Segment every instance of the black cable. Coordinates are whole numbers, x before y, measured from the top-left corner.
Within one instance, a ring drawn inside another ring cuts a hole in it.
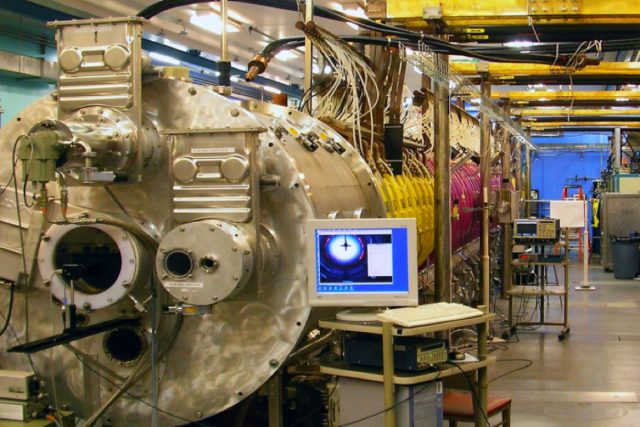
[[[476,405],[484,419],[488,427],[491,425],[487,415],[480,405],[479,397],[477,395],[476,390],[474,386],[464,370],[456,363],[450,360],[449,363],[457,368],[462,373],[468,384],[472,395],[473,400],[475,401]]]
[[[314,15],[318,17],[353,23],[365,29],[381,33],[385,35],[404,38],[415,43],[423,43],[433,49],[440,48],[445,53],[467,56],[492,62],[509,62],[532,63],[555,64],[562,65],[568,62],[572,56],[545,55],[536,57],[516,51],[508,57],[493,57],[478,53],[464,47],[424,34],[376,22],[372,20],[350,16],[345,13],[319,6],[314,6]],[[208,3],[208,0],[161,0],[149,6],[138,13],[139,16],[149,19],[167,10],[193,4]],[[297,2],[289,0],[235,0],[241,2],[293,11],[298,11]]]
[[[164,414],[174,418],[185,422],[192,423],[197,426],[206,427],[212,427],[200,422],[191,420],[164,410],[148,402],[143,399],[136,396],[127,391],[122,389],[119,385],[112,381],[96,370],[88,364],[74,352],[73,353],[80,362],[88,369],[94,374],[106,381],[110,384],[115,387],[129,397],[143,404]]]
[[[513,359],[496,359],[496,362],[525,362],[525,365],[521,367],[512,370],[498,376],[488,381],[491,383],[501,378],[511,374],[527,368],[533,365],[535,361],[528,359],[521,359],[515,358]]]

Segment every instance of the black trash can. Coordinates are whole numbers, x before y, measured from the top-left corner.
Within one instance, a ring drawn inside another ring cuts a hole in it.
[[[633,233],[627,236],[611,236],[611,242],[614,278],[618,279],[633,279],[640,271],[640,235],[637,233]]]

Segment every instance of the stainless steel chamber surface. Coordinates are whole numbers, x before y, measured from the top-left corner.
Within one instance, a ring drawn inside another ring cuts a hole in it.
[[[211,313],[188,316],[162,314],[158,332],[158,401],[160,425],[171,426],[206,418],[238,403],[262,386],[278,369],[315,324],[316,313],[307,304],[304,221],[309,218],[344,217],[383,217],[387,214],[369,166],[344,139],[317,120],[299,112],[255,102],[242,106],[205,88],[180,80],[153,78],[141,84],[141,122],[152,144],[139,182],[75,184],[69,186],[69,218],[105,219],[111,228],[95,231],[90,224],[52,225],[17,197],[23,229],[18,228],[15,195],[11,186],[0,197],[0,279],[15,280],[21,267],[20,231],[27,240],[35,238],[35,276],[29,287],[18,287],[10,331],[0,339],[0,365],[28,369],[31,362],[25,355],[6,352],[9,347],[62,332],[60,305],[69,287],[55,275],[63,259],[79,259],[91,265],[95,276],[108,275],[107,254],[112,270],[108,284],[87,276],[85,286],[77,289],[84,303],[79,309],[85,326],[127,316],[141,317],[141,327],[100,334],[34,354],[31,361],[44,379],[58,406],[67,405],[80,416],[89,417],[133,375],[139,378],[104,414],[114,426],[149,426],[153,388],[149,366],[142,368],[151,349],[152,293],[168,306],[188,302]],[[33,103],[0,131],[1,181],[6,182],[11,174],[12,148],[18,136],[28,134],[37,123],[60,119],[57,93]],[[50,201],[49,221],[61,218],[58,204]],[[47,186],[50,197],[58,197],[60,186],[50,182]],[[210,226],[218,236],[209,242],[201,231]],[[172,250],[183,251],[185,255],[167,259]],[[155,241],[165,252],[155,252],[149,240]],[[8,299],[8,289],[1,289],[3,302]],[[199,292],[190,293],[189,286],[198,286]],[[71,236],[64,227],[80,231]],[[4,303],[0,313],[7,315]]]

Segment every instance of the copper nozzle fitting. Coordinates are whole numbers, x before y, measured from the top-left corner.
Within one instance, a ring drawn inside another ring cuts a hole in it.
[[[258,54],[249,62],[248,66],[248,70],[245,76],[245,81],[252,81],[260,74],[264,72],[269,62],[268,58],[259,54]]]

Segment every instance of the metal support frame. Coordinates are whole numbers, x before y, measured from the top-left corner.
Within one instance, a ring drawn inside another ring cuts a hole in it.
[[[435,298],[438,302],[451,300],[451,209],[450,205],[451,191],[451,171],[450,167],[451,151],[449,134],[450,102],[450,94],[448,88],[438,84],[433,80],[433,90],[435,95],[434,116],[434,150],[435,172],[435,233],[436,237],[435,256]],[[448,62],[448,56],[439,54],[438,61]]]
[[[505,298],[505,291],[511,289],[512,269],[511,263],[512,255],[512,223],[504,223],[502,226],[502,234],[501,238],[502,254],[502,297]],[[511,166],[512,144],[511,137],[507,131],[505,131],[505,140],[501,154],[502,174],[502,185],[504,191],[512,191],[511,180]]]
[[[558,336],[559,341],[563,341],[570,332],[569,317],[569,296],[570,292],[569,287],[569,232],[567,228],[564,228],[562,234],[562,241],[558,243],[564,252],[562,261],[555,262],[547,261],[524,263],[522,265],[535,267],[538,283],[534,289],[528,289],[524,285],[521,290],[516,287],[509,294],[508,316],[509,322],[509,328],[508,333],[503,334],[505,339],[516,331],[517,326],[561,326],[562,329]],[[534,297],[539,299],[538,308],[538,321],[531,321],[521,322],[514,320],[513,313],[513,298],[524,298],[527,297]],[[546,313],[545,298],[552,295],[560,297],[563,308],[563,319],[561,322],[555,321],[548,321],[545,317]],[[547,277],[546,268],[560,266],[563,268],[563,275],[564,281],[562,290],[558,292],[551,292],[546,287]],[[542,254],[546,253],[542,244]]]
[[[479,75],[483,72],[487,72],[492,78],[498,78],[503,81],[522,76],[536,76],[542,78],[561,75],[572,75],[572,77],[584,76],[607,77],[613,75],[617,75],[627,77],[634,75],[640,75],[640,64],[635,62],[601,62],[597,65],[587,65],[583,68],[579,69],[573,69],[562,66],[538,64],[506,63],[458,63],[452,64],[452,68],[457,72],[466,76],[475,76]]]
[[[526,167],[525,174],[525,182],[524,186],[525,194],[524,200],[531,200],[531,179],[532,153],[530,147],[525,146],[525,163]],[[525,202],[525,216],[528,217],[531,215],[531,204]]]
[[[224,62],[229,61],[228,44],[228,27],[227,29],[228,21],[228,0],[220,0],[221,19],[223,24],[222,32],[221,37],[221,53],[220,60]]]
[[[640,114],[640,109],[636,108],[620,109],[594,108],[558,108],[550,109],[528,108],[511,110],[513,115],[521,117],[525,120],[531,118],[556,118],[557,120],[578,119],[585,119],[590,118],[600,120],[604,117],[614,120],[625,118],[637,119]]]
[[[491,120],[489,114],[482,114],[480,134],[481,139],[480,144],[480,169],[482,188],[482,218],[481,222],[482,226],[481,243],[481,304],[486,307],[490,306],[489,287],[490,274],[489,251],[489,192],[491,175],[490,171],[491,155]],[[478,397],[481,407],[486,408],[488,399],[488,373],[486,369],[480,369],[478,372]],[[485,338],[488,332],[488,326],[486,323],[478,326],[478,355],[486,354],[487,350],[487,344]],[[488,81],[484,80],[481,85],[481,96],[482,102],[490,102],[491,89],[491,85]],[[476,416],[476,425],[482,427],[487,426],[486,421],[483,417]]]
[[[422,28],[428,27],[431,21],[425,18],[427,11],[437,17],[439,22],[443,20],[446,28],[459,27],[465,28],[476,27],[482,34],[486,26],[509,25],[531,26],[529,19],[533,19],[537,24],[548,24],[557,23],[571,27],[571,24],[637,24],[640,20],[640,6],[636,2],[625,0],[609,0],[608,2],[592,1],[567,2],[563,0],[552,0],[541,2],[536,2],[529,0],[516,0],[504,1],[488,0],[482,1],[470,0],[388,0],[386,10],[387,19],[404,21],[411,26]]]
[[[280,370],[270,378],[266,386],[268,395],[268,427],[283,427],[283,421],[282,406],[283,404],[282,373]]]
[[[393,409],[385,411],[385,426],[390,427],[396,427],[395,395],[394,372],[393,323],[389,322],[382,322],[383,354],[383,372],[384,404],[384,409],[393,408]]]
[[[518,104],[526,104],[530,102],[544,102],[550,105],[555,105],[554,101],[594,102],[604,102],[621,103],[633,100],[634,101],[640,100],[640,92],[636,92],[628,90],[622,91],[573,91],[537,92],[519,91],[501,92],[493,94],[492,98],[495,100],[502,99],[508,99],[514,106]]]

